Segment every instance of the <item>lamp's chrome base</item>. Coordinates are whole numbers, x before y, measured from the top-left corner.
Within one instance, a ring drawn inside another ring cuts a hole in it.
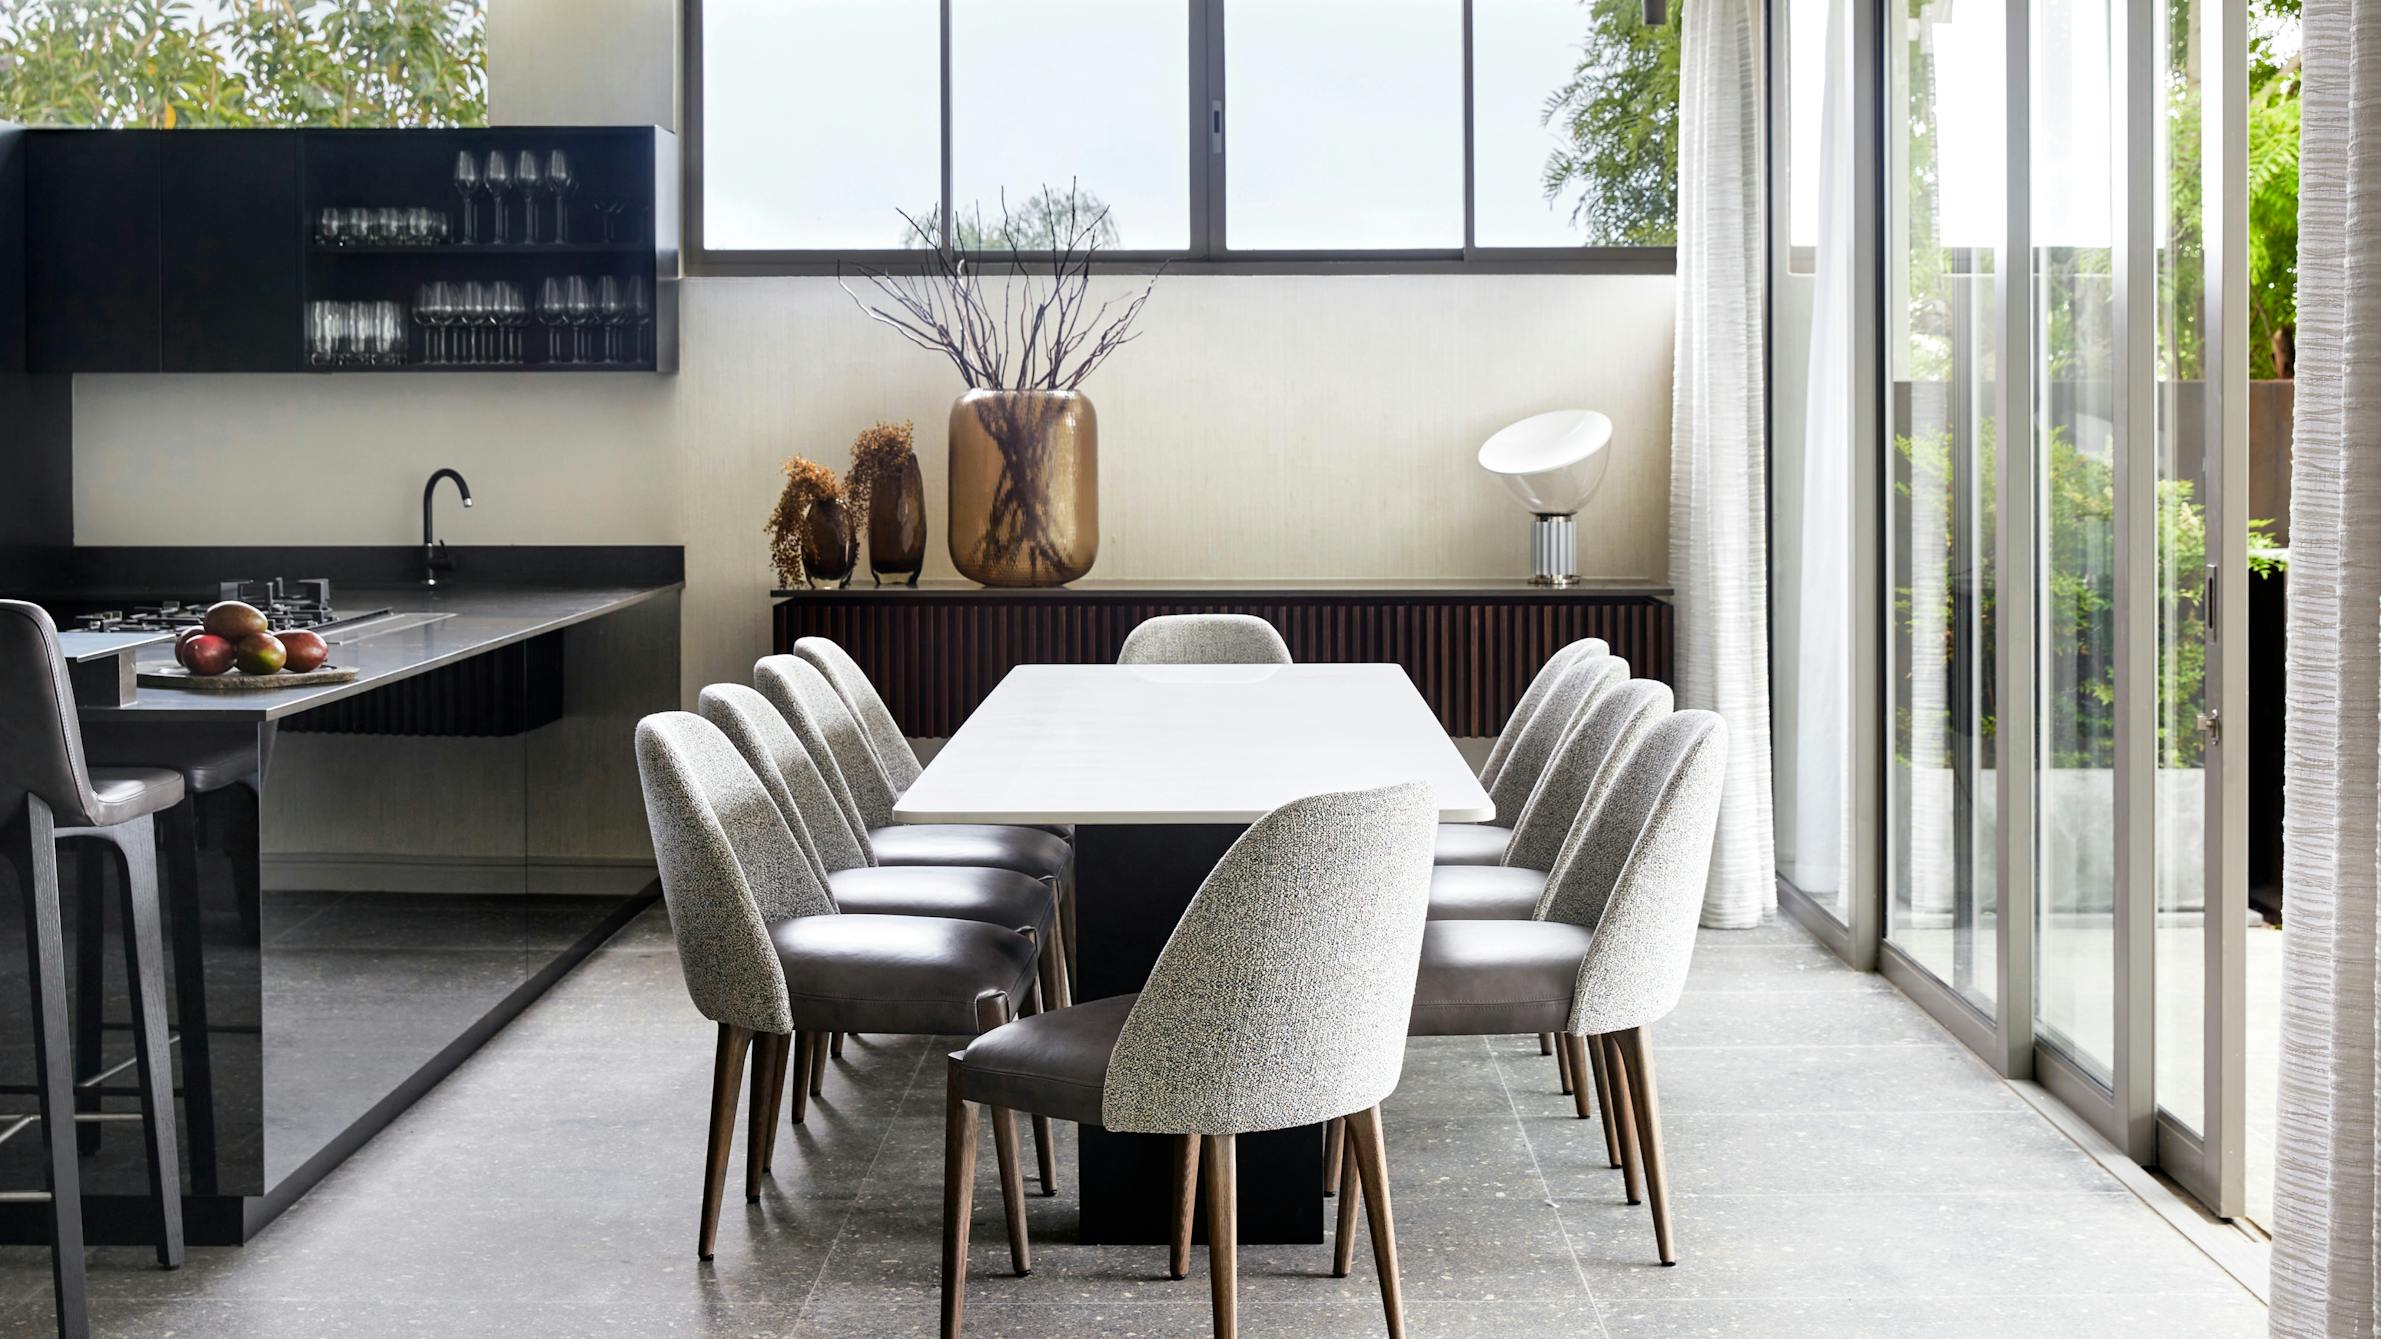
[[[1560,587],[1576,584],[1579,580],[1576,570],[1576,531],[1572,516],[1565,514],[1538,514],[1535,519],[1532,532],[1533,572],[1530,581],[1532,585]]]

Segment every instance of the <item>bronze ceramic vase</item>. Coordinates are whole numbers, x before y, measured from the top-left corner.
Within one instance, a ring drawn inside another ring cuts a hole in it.
[[[1077,391],[976,389],[963,394],[952,407],[949,430],[949,550],[960,573],[987,586],[1042,587],[1062,585],[1082,577],[1094,564],[1098,543],[1097,420],[1091,401]]]
[[[927,529],[922,471],[914,454],[903,454],[901,465],[887,477],[879,477],[872,487],[867,521],[869,566],[879,584],[886,575],[907,576],[907,585],[916,585],[923,567]]]
[[[820,497],[805,511],[801,536],[804,563],[811,583],[847,583],[857,562],[856,537],[846,508],[833,497]]]

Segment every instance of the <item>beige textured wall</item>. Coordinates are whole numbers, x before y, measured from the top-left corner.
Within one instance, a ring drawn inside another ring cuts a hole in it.
[[[959,387],[947,365],[866,322],[831,278],[686,280],[679,376],[87,377],[77,379],[76,522],[80,541],[95,544],[415,542],[420,480],[441,464],[467,473],[480,505],[441,510],[451,543],[681,543],[687,546],[683,686],[744,675],[767,644],[769,575],[760,531],[789,453],[844,466],[852,434],[874,418],[915,419],[931,509],[930,574],[949,574],[942,509],[944,422]],[[1519,577],[1528,571],[1526,518],[1471,461],[1484,435],[1527,413],[1568,406],[1601,408],[1617,422],[1615,466],[1580,524],[1581,571],[1594,576],[1665,578],[1673,280],[1665,275],[1182,276],[1163,279],[1134,342],[1086,385],[1101,418],[1103,539],[1095,578]],[[674,60],[675,0],[492,0],[490,22],[492,110],[507,122],[664,121]]]

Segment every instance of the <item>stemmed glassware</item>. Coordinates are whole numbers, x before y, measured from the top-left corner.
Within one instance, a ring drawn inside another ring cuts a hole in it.
[[[625,297],[620,280],[609,274],[598,278],[595,287],[595,303],[598,320],[603,326],[603,362],[609,364],[620,363],[619,345],[620,327],[626,318],[627,310]]]
[[[523,363],[521,328],[526,319],[525,303],[521,290],[512,282],[500,281],[494,285],[492,300],[496,320],[502,329],[499,361],[508,364]]]
[[[626,206],[626,201],[617,197],[604,197],[593,201],[592,206],[602,219],[602,241],[609,243],[623,240],[619,235],[619,222]]]
[[[423,363],[433,365],[445,364],[448,360],[444,336],[444,327],[450,311],[449,285],[443,281],[433,281],[419,286],[413,314],[424,329]]]
[[[631,327],[632,344],[629,361],[638,364],[645,363],[645,328],[652,318],[653,309],[648,281],[640,274],[628,279],[626,301]]]
[[[513,179],[521,196],[523,221],[523,244],[535,244],[538,240],[536,224],[536,196],[544,189],[542,159],[535,151],[524,149],[519,152],[514,164]]]
[[[512,187],[512,172],[510,157],[503,150],[493,150],[488,153],[482,176],[493,201],[493,219],[492,244],[501,245],[507,243],[506,213],[504,195]]]
[[[561,355],[558,336],[561,330],[570,320],[567,302],[567,285],[562,278],[549,276],[542,282],[538,305],[538,318],[548,329],[548,352],[546,360],[547,364],[559,364],[573,361]]]
[[[568,243],[568,198],[575,184],[573,167],[567,153],[560,149],[554,149],[548,155],[544,173],[545,182],[554,199],[555,226],[553,240],[557,243]]]
[[[595,305],[590,288],[584,276],[572,275],[565,280],[564,287],[565,312],[573,328],[573,349],[571,362],[587,362],[586,343],[587,326],[595,319]]]
[[[458,152],[453,173],[454,186],[463,199],[463,212],[459,240],[462,244],[472,244],[477,242],[476,197],[482,188],[480,171],[477,156],[469,150]]]

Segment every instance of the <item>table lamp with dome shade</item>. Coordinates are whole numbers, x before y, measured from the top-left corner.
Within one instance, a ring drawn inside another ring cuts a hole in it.
[[[1590,410],[1562,410],[1535,415],[1512,424],[1494,434],[1479,448],[1479,466],[1498,477],[1511,494],[1533,514],[1531,585],[1564,587],[1578,583],[1574,516],[1594,494],[1605,474],[1613,425],[1607,416]]]

